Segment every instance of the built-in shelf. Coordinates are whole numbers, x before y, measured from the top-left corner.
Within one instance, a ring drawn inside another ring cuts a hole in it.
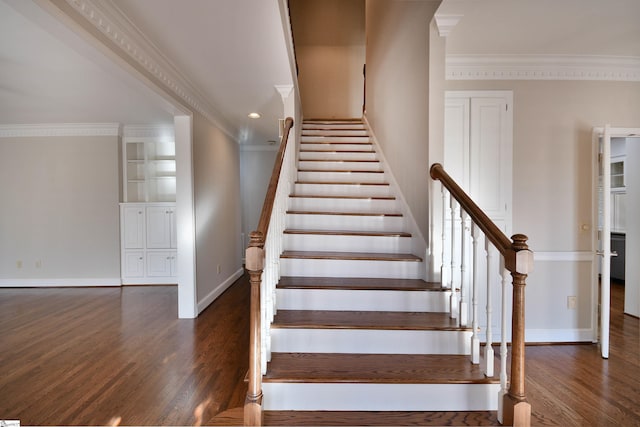
[[[175,142],[164,139],[150,138],[141,138],[125,137],[123,143],[123,183],[123,202],[175,202],[176,177],[175,166]]]

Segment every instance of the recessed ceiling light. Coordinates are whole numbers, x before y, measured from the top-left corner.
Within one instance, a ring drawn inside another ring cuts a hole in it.
[[[259,113],[253,112],[249,114],[248,113],[248,117],[253,119],[257,119],[261,117]]]

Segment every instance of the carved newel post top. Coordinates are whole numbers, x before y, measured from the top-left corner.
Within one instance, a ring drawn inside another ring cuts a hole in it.
[[[249,247],[262,247],[264,244],[264,236],[262,232],[258,231],[252,231],[250,234],[250,238]]]
[[[521,234],[516,234],[512,236],[511,235],[512,243],[512,248],[517,251],[524,250],[528,249],[528,245],[526,243],[528,239],[529,238],[525,235]]]

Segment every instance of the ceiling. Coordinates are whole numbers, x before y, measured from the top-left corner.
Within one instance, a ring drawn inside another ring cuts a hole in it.
[[[244,0],[222,1],[200,0],[179,1],[171,0],[113,0],[110,4],[127,16],[125,20],[149,41],[208,105],[212,106],[221,123],[228,124],[225,129],[241,143],[261,144],[278,138],[278,119],[282,117],[283,103],[275,85],[292,85],[292,80],[278,0]],[[125,124],[172,124],[176,108],[115,64],[31,0],[0,0],[0,124],[104,122],[117,122]],[[246,117],[250,112],[259,112],[262,117],[256,120]]]
[[[447,39],[447,54],[464,55],[569,55],[624,56],[640,57],[640,1],[636,0],[444,0],[436,14],[463,15]]]
[[[282,114],[282,101],[273,85],[290,85],[293,81],[287,53],[278,0],[99,0],[122,12],[127,22],[141,32],[207,103],[215,109],[240,143],[259,144],[278,138],[277,120]],[[80,123],[171,124],[177,108],[119,66],[39,6],[37,2],[24,0],[0,0],[0,124]],[[520,54],[596,55],[640,57],[640,0],[444,0],[437,13],[464,15],[447,39],[447,53],[466,55]],[[254,110],[262,115],[261,119],[251,120],[246,115]]]

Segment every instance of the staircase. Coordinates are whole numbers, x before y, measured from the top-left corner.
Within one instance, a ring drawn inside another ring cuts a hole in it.
[[[470,363],[471,328],[460,327],[450,315],[450,289],[423,280],[426,270],[425,261],[411,252],[415,245],[409,224],[383,165],[363,123],[357,120],[304,121],[299,151],[297,179],[287,207],[280,267],[281,278],[275,288],[276,313],[270,328],[270,359],[263,380],[263,410],[272,411],[489,411],[498,409],[499,379],[484,377],[482,365]]]

